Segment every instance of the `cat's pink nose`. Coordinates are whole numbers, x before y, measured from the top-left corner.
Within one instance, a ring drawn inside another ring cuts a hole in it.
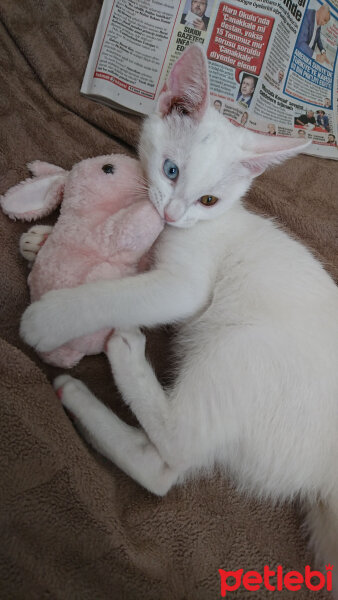
[[[166,222],[175,222],[175,219],[174,219],[168,215],[168,214],[165,210],[164,213],[164,218]]]

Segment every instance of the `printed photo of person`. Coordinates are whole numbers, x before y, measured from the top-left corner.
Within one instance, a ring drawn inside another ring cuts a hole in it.
[[[209,21],[209,16],[214,0],[187,0],[181,20],[181,24],[183,24],[201,31],[206,31],[208,27]]]
[[[323,128],[328,132],[330,131],[329,120],[327,115],[326,115],[324,110],[317,110],[316,112],[317,116],[316,118],[316,122],[318,126]]]
[[[245,126],[248,120],[249,114],[248,116],[248,112],[244,111],[241,116],[240,120],[240,124],[243,126]]]
[[[332,146],[337,146],[335,135],[331,133],[331,134],[328,135],[327,145],[328,144]]]
[[[276,135],[276,126],[273,124],[271,123],[267,125],[268,131],[268,135],[273,136],[271,135]]]
[[[322,4],[317,10],[313,9],[307,9],[301,26],[297,42],[296,47],[307,56],[320,63],[332,66],[326,55],[326,51],[321,38],[321,28],[329,22],[331,16],[329,7],[325,4]]]
[[[327,108],[331,108],[331,102],[330,98],[326,97],[324,100],[324,107]]]
[[[276,78],[276,82],[279,89],[281,88],[285,73],[284,70],[280,69],[277,71]]]
[[[313,110],[307,110],[307,112],[306,113],[296,117],[295,118],[294,124],[299,126],[312,128],[316,125],[316,121]]]
[[[237,101],[243,106],[247,108],[249,107],[254,93],[257,82],[257,77],[250,74],[244,73],[241,82],[239,90],[237,97]]]
[[[220,100],[216,99],[213,104],[214,108],[219,112],[221,112],[222,104],[222,102]]]
[[[300,139],[302,138],[306,138],[306,133],[304,129],[299,129],[297,133],[297,137]]]

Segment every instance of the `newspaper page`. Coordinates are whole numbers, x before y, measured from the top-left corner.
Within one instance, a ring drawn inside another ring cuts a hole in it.
[[[318,156],[338,159],[338,105],[337,54],[338,32],[338,0],[196,0],[105,0],[81,92],[108,97],[128,109],[144,114],[150,113],[172,65],[190,43],[199,42],[205,47],[209,66],[211,101],[215,108],[235,124],[263,134],[305,138],[313,142],[306,153]]]
[[[81,89],[82,93],[102,102],[120,105],[125,109],[142,114],[150,114],[153,110],[155,97],[159,92],[159,84],[178,17],[181,2],[176,0],[104,0],[87,68]]]

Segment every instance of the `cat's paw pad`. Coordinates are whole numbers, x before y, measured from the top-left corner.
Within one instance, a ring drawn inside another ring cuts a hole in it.
[[[115,333],[110,338],[107,343],[107,355],[112,365],[118,365],[136,362],[144,359],[145,354],[146,336],[137,328],[127,330],[115,330]]]
[[[23,257],[30,262],[34,262],[37,254],[44,243],[52,231],[53,227],[49,226],[36,225],[31,228],[26,232],[22,234],[20,239],[19,246],[20,252]]]

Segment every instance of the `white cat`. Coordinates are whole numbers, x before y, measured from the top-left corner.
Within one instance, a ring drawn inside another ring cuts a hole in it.
[[[338,572],[338,291],[333,281],[309,251],[268,220],[250,213],[239,202],[254,178],[267,167],[302,151],[298,140],[260,136],[231,124],[210,106],[206,57],[199,45],[190,46],[174,66],[159,99],[157,112],[145,121],[139,150],[148,181],[151,200],[169,224],[157,244],[154,270],[126,279],[84,285],[76,289],[51,292],[25,310],[21,331],[25,340],[41,351],[49,351],[75,337],[109,326],[120,329],[110,340],[107,351],[117,385],[142,426],[141,430],[126,425],[100,403],[82,383],[64,374],[55,381],[64,405],[72,412],[91,444],[147,489],[160,496],[198,470],[224,464],[241,488],[275,500],[301,497],[310,507],[308,520],[313,546],[321,561],[333,563]],[[136,327],[174,323],[181,323],[177,341],[179,372],[174,386],[167,390],[162,389],[144,355],[145,339]]]

